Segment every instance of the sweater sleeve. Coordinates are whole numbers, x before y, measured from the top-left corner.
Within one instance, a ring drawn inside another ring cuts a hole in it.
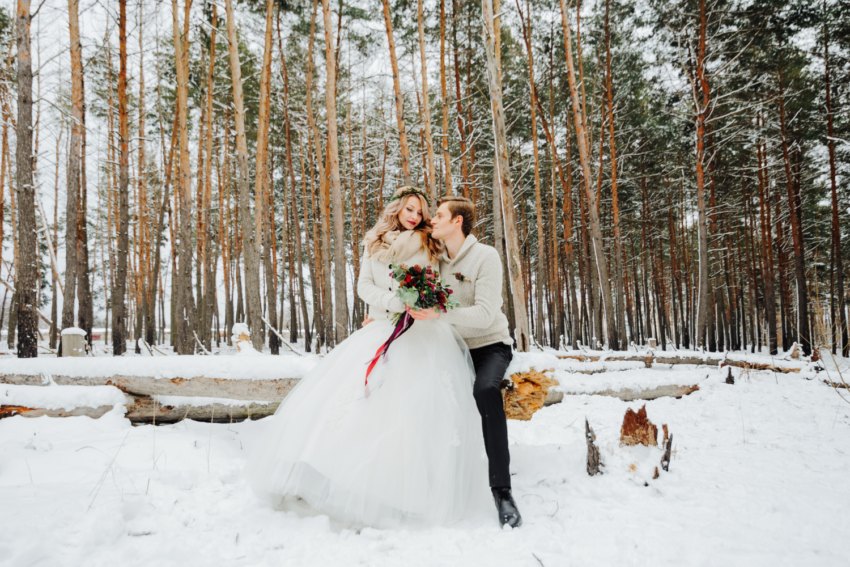
[[[475,278],[475,291],[473,305],[466,307],[458,307],[441,314],[440,319],[452,324],[466,327],[483,329],[491,326],[495,319],[497,310],[501,307],[503,270],[501,262],[495,249],[489,249],[486,256],[479,266]]]
[[[357,290],[358,296],[369,305],[393,313],[402,313],[406,310],[404,306],[392,290],[385,290],[376,285],[373,270],[373,262],[370,256],[363,257],[360,273],[358,279]]]

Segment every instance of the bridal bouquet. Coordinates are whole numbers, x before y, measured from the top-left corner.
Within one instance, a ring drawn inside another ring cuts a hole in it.
[[[444,313],[458,305],[458,301],[451,297],[453,291],[439,279],[439,273],[427,265],[424,269],[418,265],[409,268],[405,265],[398,266],[393,264],[391,275],[400,284],[396,295],[402,303],[416,310],[435,308]],[[404,313],[394,315],[394,322],[398,323]]]
[[[423,269],[420,265],[409,266],[391,264],[392,271],[390,275],[400,284],[396,294],[399,300],[408,307],[415,310],[437,309],[444,313],[459,305],[458,301],[451,297],[453,291],[439,279],[439,272],[428,266]],[[370,363],[366,373],[365,386],[365,396],[369,397],[368,377],[379,359],[386,354],[391,344],[412,326],[414,319],[406,312],[394,315],[395,328],[387,341],[381,345]]]

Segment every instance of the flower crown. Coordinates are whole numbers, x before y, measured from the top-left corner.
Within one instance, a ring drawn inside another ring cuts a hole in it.
[[[411,195],[417,195],[423,198],[430,207],[430,198],[421,190],[415,187],[403,187],[401,192],[397,195],[389,199],[386,203],[390,203],[401,199]]]

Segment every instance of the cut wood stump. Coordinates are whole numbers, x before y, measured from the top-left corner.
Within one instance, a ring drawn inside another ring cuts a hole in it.
[[[74,327],[69,327],[61,331],[62,343],[62,357],[84,357],[87,355],[86,350],[86,334],[84,330]]]
[[[597,474],[602,474],[601,468],[604,467],[600,455],[598,447],[595,444],[596,437],[586,418],[585,425],[586,425],[587,457],[587,471],[590,476],[594,476]]]
[[[549,375],[554,370],[536,371],[533,367],[527,372],[516,373],[510,376],[513,386],[503,390],[505,412],[507,419],[530,420],[533,414],[546,405],[548,395],[551,387],[558,385],[557,381]]]
[[[638,412],[634,412],[631,408],[627,409],[621,429],[620,442],[620,446],[632,446],[640,444],[646,446],[657,446],[657,439],[658,429],[647,417],[645,405]]]

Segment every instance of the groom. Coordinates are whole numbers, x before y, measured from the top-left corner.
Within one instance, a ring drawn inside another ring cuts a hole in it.
[[[511,492],[507,425],[500,385],[512,357],[512,340],[509,334],[507,318],[501,310],[503,277],[502,263],[496,249],[479,242],[471,233],[475,219],[475,207],[468,198],[447,195],[438,201],[438,209],[431,221],[433,228],[432,236],[443,241],[445,250],[440,262],[440,272],[443,280],[452,284],[453,296],[461,305],[445,313],[433,309],[409,312],[415,320],[441,319],[452,324],[464,339],[469,347],[476,374],[473,393],[481,416],[485,446],[489,462],[489,481],[498,511],[501,524],[519,528],[522,520]]]

